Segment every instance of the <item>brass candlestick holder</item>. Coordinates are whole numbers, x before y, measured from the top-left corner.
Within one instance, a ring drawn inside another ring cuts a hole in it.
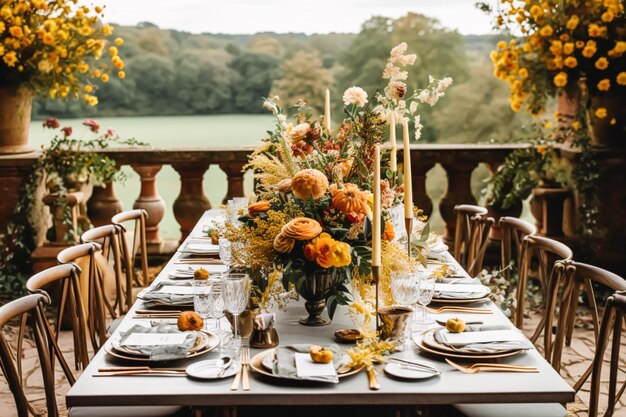
[[[375,286],[375,300],[376,322],[376,331],[380,330],[379,327],[379,317],[378,313],[379,307],[379,286],[381,267],[379,266],[372,266],[372,275],[374,280]]]
[[[411,258],[412,254],[411,247],[411,239],[413,222],[413,218],[409,218],[405,218],[405,225],[407,236],[407,253],[409,258]]]

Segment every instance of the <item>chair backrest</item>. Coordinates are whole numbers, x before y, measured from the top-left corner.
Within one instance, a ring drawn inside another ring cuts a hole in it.
[[[537,279],[541,288],[543,303],[548,304],[547,296],[554,270],[555,262],[559,260],[571,260],[573,256],[572,250],[564,244],[558,241],[548,238],[536,235],[528,235],[522,241],[520,259],[519,277],[516,294],[516,301],[517,305],[515,315],[515,324],[519,329],[523,329],[524,314],[527,297],[527,285],[533,271],[532,265],[534,260],[536,260],[537,266],[535,270]],[[534,333],[530,338],[534,343],[538,338],[543,330],[546,320],[546,315],[544,314],[536,328]]]
[[[475,276],[481,271],[485,253],[487,248],[490,229],[494,222],[493,218],[487,216],[488,210],[483,207],[471,205],[458,205],[454,208],[456,219],[455,227],[454,250],[454,257],[466,270],[470,276]]]
[[[56,295],[55,303],[58,307],[54,331],[50,331],[55,344],[58,339],[66,309],[72,330],[73,336],[76,369],[84,369],[89,362],[89,355],[87,345],[87,328],[86,311],[80,291],[80,268],[74,264],[66,264],[52,267],[38,273],[29,278],[26,283],[26,289],[31,294],[48,294],[47,290]]]
[[[119,235],[123,234],[123,230],[116,225],[110,224],[91,229],[83,233],[81,237],[81,242],[85,243],[94,242],[101,244],[102,248],[102,253],[106,260],[112,258],[115,278],[116,292],[116,297],[114,307],[120,315],[125,314],[132,306],[133,301],[132,292],[132,275],[123,273],[120,243],[121,239]]]
[[[134,283],[139,286],[147,286],[149,282],[146,232],[146,220],[148,216],[147,212],[142,209],[134,209],[136,210],[125,211],[114,215],[111,220],[113,224],[121,228],[120,241],[121,253],[127,274],[131,274]],[[124,223],[134,221],[132,244],[128,245]],[[134,264],[137,255],[140,255],[141,263],[141,277],[135,274]]]
[[[515,259],[514,269],[519,270],[520,264],[521,248],[522,242],[525,237],[536,233],[536,227],[532,224],[523,220],[513,217],[504,216],[499,219],[499,224],[502,236],[501,243],[501,262],[502,274],[508,281],[512,276],[511,262]]]
[[[624,319],[626,312],[626,293],[621,292],[609,297],[606,304],[594,358],[591,385],[589,407],[589,417],[596,417],[598,414],[600,389],[602,368],[607,345],[612,334],[611,355],[610,360],[607,408],[604,415],[606,417],[612,416],[617,402],[626,388],[625,382],[617,393],[617,377],[620,366],[620,352],[622,327],[624,326]]]
[[[50,296],[44,291],[11,301],[0,308],[0,364],[4,375],[15,400],[18,417],[29,417],[29,410],[32,415],[39,415],[27,399],[23,384],[23,371],[22,360],[24,356],[24,340],[31,337],[34,341],[37,351],[39,362],[39,367],[42,373],[47,413],[48,417],[58,417],[59,413],[56,401],[55,366],[55,358],[59,362],[70,385],[75,384],[75,379],[57,343],[46,317],[45,309],[50,303]],[[19,322],[19,328],[16,339],[10,344],[6,339],[2,330],[9,323]],[[57,268],[52,274],[62,270]],[[16,349],[11,349],[13,344]]]
[[[107,297],[108,295],[105,289],[105,276],[109,270],[100,256],[101,247],[98,243],[90,242],[66,248],[57,255],[57,261],[61,264],[75,264],[81,266],[81,276],[79,288],[86,314],[88,335],[94,351],[98,351],[107,339],[107,312],[115,319],[116,314]]]
[[[569,260],[571,261],[559,261],[555,266],[556,273],[550,288],[546,315],[547,319],[544,331],[545,356],[556,370],[560,371],[562,352],[564,345],[569,345],[575,322],[577,306],[582,292],[585,292],[592,315],[592,322],[596,344],[596,351],[605,349],[607,341],[600,338],[600,317],[595,299],[594,288],[600,286],[608,289],[612,292],[621,291],[626,291],[626,280],[615,274],[598,267]],[[575,384],[574,387],[577,392],[588,378],[592,371],[591,364]],[[554,341],[552,342],[552,332],[546,331],[552,328],[557,316],[558,307],[558,319]]]

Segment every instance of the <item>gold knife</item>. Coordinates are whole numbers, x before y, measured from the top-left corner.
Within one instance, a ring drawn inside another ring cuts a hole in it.
[[[380,385],[375,374],[375,372],[373,368],[369,368],[371,369],[367,369],[369,380],[369,388],[372,390],[378,390],[380,389]]]

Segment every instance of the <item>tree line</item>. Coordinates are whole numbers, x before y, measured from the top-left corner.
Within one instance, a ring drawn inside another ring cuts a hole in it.
[[[112,79],[98,90],[100,104],[92,109],[77,101],[57,101],[38,99],[34,105],[34,117],[87,117],[264,113],[261,98],[278,93],[284,103],[293,103],[299,98],[308,98],[313,108],[322,109],[324,89],[331,88],[337,117],[341,115],[341,94],[348,86],[357,85],[372,93],[383,86],[381,74],[391,48],[401,42],[407,42],[410,52],[417,53],[418,61],[409,71],[409,89],[425,85],[430,75],[440,78],[447,76],[454,78],[454,85],[434,113],[427,107],[421,111],[424,127],[422,140],[426,142],[475,142],[506,138],[511,130],[525,122],[525,117],[512,112],[508,106],[506,86],[493,77],[488,55],[498,40],[495,36],[464,36],[442,27],[436,20],[419,14],[411,13],[401,18],[374,17],[365,22],[358,34],[330,34],[316,35],[263,33],[252,35],[193,34],[172,30],[163,30],[150,23],[142,23],[134,27],[118,26],[114,32],[126,40],[120,51],[126,64],[124,80]]]

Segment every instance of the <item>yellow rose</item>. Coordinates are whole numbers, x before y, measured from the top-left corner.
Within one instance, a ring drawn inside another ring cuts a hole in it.
[[[616,78],[617,84],[622,86],[626,85],[626,72],[623,71],[619,73]]]
[[[587,58],[591,58],[596,52],[596,47],[587,45],[588,46],[585,46],[582,52],[582,55]]]
[[[124,79],[126,75],[124,71],[119,71],[118,74],[118,78],[123,79]]]
[[[86,85],[84,88],[85,91],[89,93],[93,91],[93,87],[90,85]]]
[[[611,118],[610,123],[610,125],[614,125],[616,124],[616,120],[615,118]]]
[[[603,107],[601,107],[596,109],[595,113],[594,113],[597,118],[602,119],[606,118],[608,114],[607,109]]]
[[[578,26],[579,22],[580,19],[575,15],[574,15],[570,17],[566,24],[567,29],[572,30],[573,30]]]
[[[573,53],[574,51],[574,43],[570,42],[567,42],[563,47],[563,53],[567,55],[569,55]]]
[[[626,52],[626,41],[617,41],[614,48],[615,51],[620,54]]]
[[[518,74],[520,78],[524,79],[528,78],[529,74],[527,69],[525,68],[521,68],[518,73]]]
[[[553,32],[554,32],[552,27],[549,25],[544,25],[539,31],[540,36],[544,37],[548,37],[552,36]]]
[[[117,37],[114,42],[115,44],[119,46],[123,44],[124,43],[124,39],[120,37]]]
[[[606,10],[601,16],[602,21],[607,23],[611,22],[614,18],[614,13],[610,10]]]
[[[115,46],[111,46],[109,49],[109,52],[111,56],[117,56],[118,54],[118,50]]]
[[[556,56],[561,55],[562,53],[563,46],[561,41],[557,40],[555,40],[551,42],[551,45],[549,49],[552,54]]]
[[[526,53],[530,53],[532,50],[532,45],[529,43],[527,42],[522,45],[522,50]]]
[[[536,19],[537,18],[543,15],[543,9],[538,5],[533,5],[530,9],[530,13],[532,17]]]
[[[17,61],[17,57],[15,51],[9,51],[4,55],[3,60],[8,67],[14,67]]]
[[[505,41],[502,40],[497,43],[497,48],[500,50],[506,49],[507,45],[506,41]]]
[[[107,74],[102,74],[101,79],[103,83],[107,83],[109,80],[109,75]]]
[[[88,100],[88,102],[90,106],[94,106],[98,104],[98,100],[97,97],[93,96]]]
[[[565,86],[566,84],[567,86],[568,78],[567,73],[563,72],[559,72],[554,78],[553,81],[555,85],[556,86],[560,88]]]
[[[581,122],[577,121],[573,121],[571,125],[572,129],[576,131],[580,129],[581,125]]]
[[[608,67],[609,63],[607,59],[604,57],[600,57],[595,63],[595,67],[600,70],[604,70]]]
[[[577,60],[575,57],[571,56],[569,57],[567,57],[564,61],[564,65],[568,67],[569,68],[575,68],[578,64]]]
[[[598,90],[603,91],[608,91],[610,88],[610,80],[608,79],[604,79],[599,82],[598,82],[597,86]]]
[[[580,49],[584,47],[585,43],[582,41],[576,41],[575,44],[576,48]]]
[[[606,27],[602,27],[596,24],[590,24],[588,28],[588,35],[591,37],[599,37],[606,33]]]

